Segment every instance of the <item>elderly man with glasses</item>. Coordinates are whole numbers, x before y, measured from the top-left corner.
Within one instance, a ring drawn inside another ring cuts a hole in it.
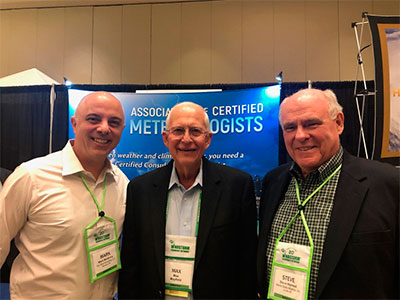
[[[250,299],[256,297],[255,260],[257,238],[256,227],[256,209],[253,182],[250,175],[236,169],[208,161],[203,155],[210,144],[212,137],[207,114],[201,106],[190,102],[183,102],[174,106],[166,120],[166,129],[162,134],[164,144],[169,150],[173,160],[165,166],[133,179],[128,186],[126,214],[121,254],[122,266],[119,281],[119,299]]]

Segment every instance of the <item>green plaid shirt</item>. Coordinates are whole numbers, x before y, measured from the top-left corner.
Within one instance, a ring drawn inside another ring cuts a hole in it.
[[[298,181],[300,198],[301,202],[316,189],[320,186],[327,177],[329,177],[342,162],[343,156],[343,149],[341,146],[337,153],[329,160],[322,165],[316,170],[308,174],[305,179],[302,178],[301,171],[298,165],[294,163],[290,171],[292,177],[284,198],[275,215],[270,231],[267,250],[267,282],[269,287],[269,281],[273,257],[274,248],[278,237],[296,213],[298,209],[298,201],[296,196],[295,177]],[[330,219],[336,189],[341,170],[339,170],[308,202],[305,206],[304,213],[314,244],[314,253],[312,259],[309,290],[309,300],[314,298],[319,267],[321,260],[325,238]],[[305,245],[310,245],[302,220],[299,216],[293,223],[281,240],[283,242]]]

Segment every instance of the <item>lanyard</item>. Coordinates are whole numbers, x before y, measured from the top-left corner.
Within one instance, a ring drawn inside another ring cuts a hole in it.
[[[98,217],[85,228],[85,239],[88,262],[90,283],[103,277],[120,269],[121,266],[118,237],[116,222],[110,217],[106,216],[103,210],[105,201],[107,178],[107,174],[105,174],[103,191],[101,204],[99,204],[93,192],[82,175],[80,174],[81,179],[92,198],[98,210]]]
[[[303,211],[305,206],[312,197],[331,179],[340,169],[342,165],[341,163],[335,170],[335,171],[326,178],[323,183],[319,186],[318,186],[302,203],[300,199],[299,188],[297,180],[295,179],[296,190],[296,194],[298,202],[298,210],[294,217],[291,220],[279,236],[277,242],[281,241],[280,240],[290,227],[298,215],[300,214],[301,218],[311,245],[313,248],[313,242]]]
[[[200,191],[200,193],[198,203],[197,215],[196,224],[195,237],[197,237],[198,233],[199,225],[200,211],[202,195],[202,191]],[[168,193],[167,201],[166,212],[166,222],[167,224],[168,215],[169,205],[169,201],[170,193]]]
[[[98,212],[98,217],[88,226],[90,227],[96,223],[100,218],[105,216],[105,214],[103,210],[104,206],[106,191],[107,176],[105,174],[104,181],[104,185],[103,190],[102,201],[100,205],[99,204],[93,192],[90,188],[86,181],[82,175],[83,174],[79,174],[82,180],[82,181],[89,192],[97,208]]]

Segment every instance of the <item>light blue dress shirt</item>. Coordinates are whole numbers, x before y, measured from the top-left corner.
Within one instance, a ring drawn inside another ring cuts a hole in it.
[[[186,236],[195,236],[196,234],[197,217],[198,205],[203,183],[202,180],[202,162],[201,164],[199,172],[192,186],[186,190],[180,182],[175,168],[175,163],[174,163],[170,179],[168,199],[166,229],[166,234]],[[170,300],[189,299],[193,299],[192,295],[190,292],[188,298],[177,297],[166,295],[165,299]]]

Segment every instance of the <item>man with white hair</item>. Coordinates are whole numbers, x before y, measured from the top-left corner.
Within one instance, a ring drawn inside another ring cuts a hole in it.
[[[257,277],[260,298],[285,299],[374,299],[399,299],[399,173],[393,166],[352,156],[342,148],[339,137],[344,128],[344,115],[334,93],[330,90],[304,89],[285,99],[280,106],[280,121],[286,148],[293,162],[280,166],[266,174],[263,180],[262,193],[260,204],[260,232],[257,259]]]
[[[165,166],[135,178],[128,184],[126,217],[124,226],[121,256],[122,267],[119,280],[119,299],[164,299],[171,300],[194,299],[251,299],[256,297],[256,244],[257,240],[256,221],[256,208],[253,182],[250,175],[237,169],[208,161],[203,155],[211,142],[212,135],[207,114],[201,106],[191,102],[182,102],[172,108],[167,118],[166,129],[162,134],[164,144],[168,148],[173,159]]]

